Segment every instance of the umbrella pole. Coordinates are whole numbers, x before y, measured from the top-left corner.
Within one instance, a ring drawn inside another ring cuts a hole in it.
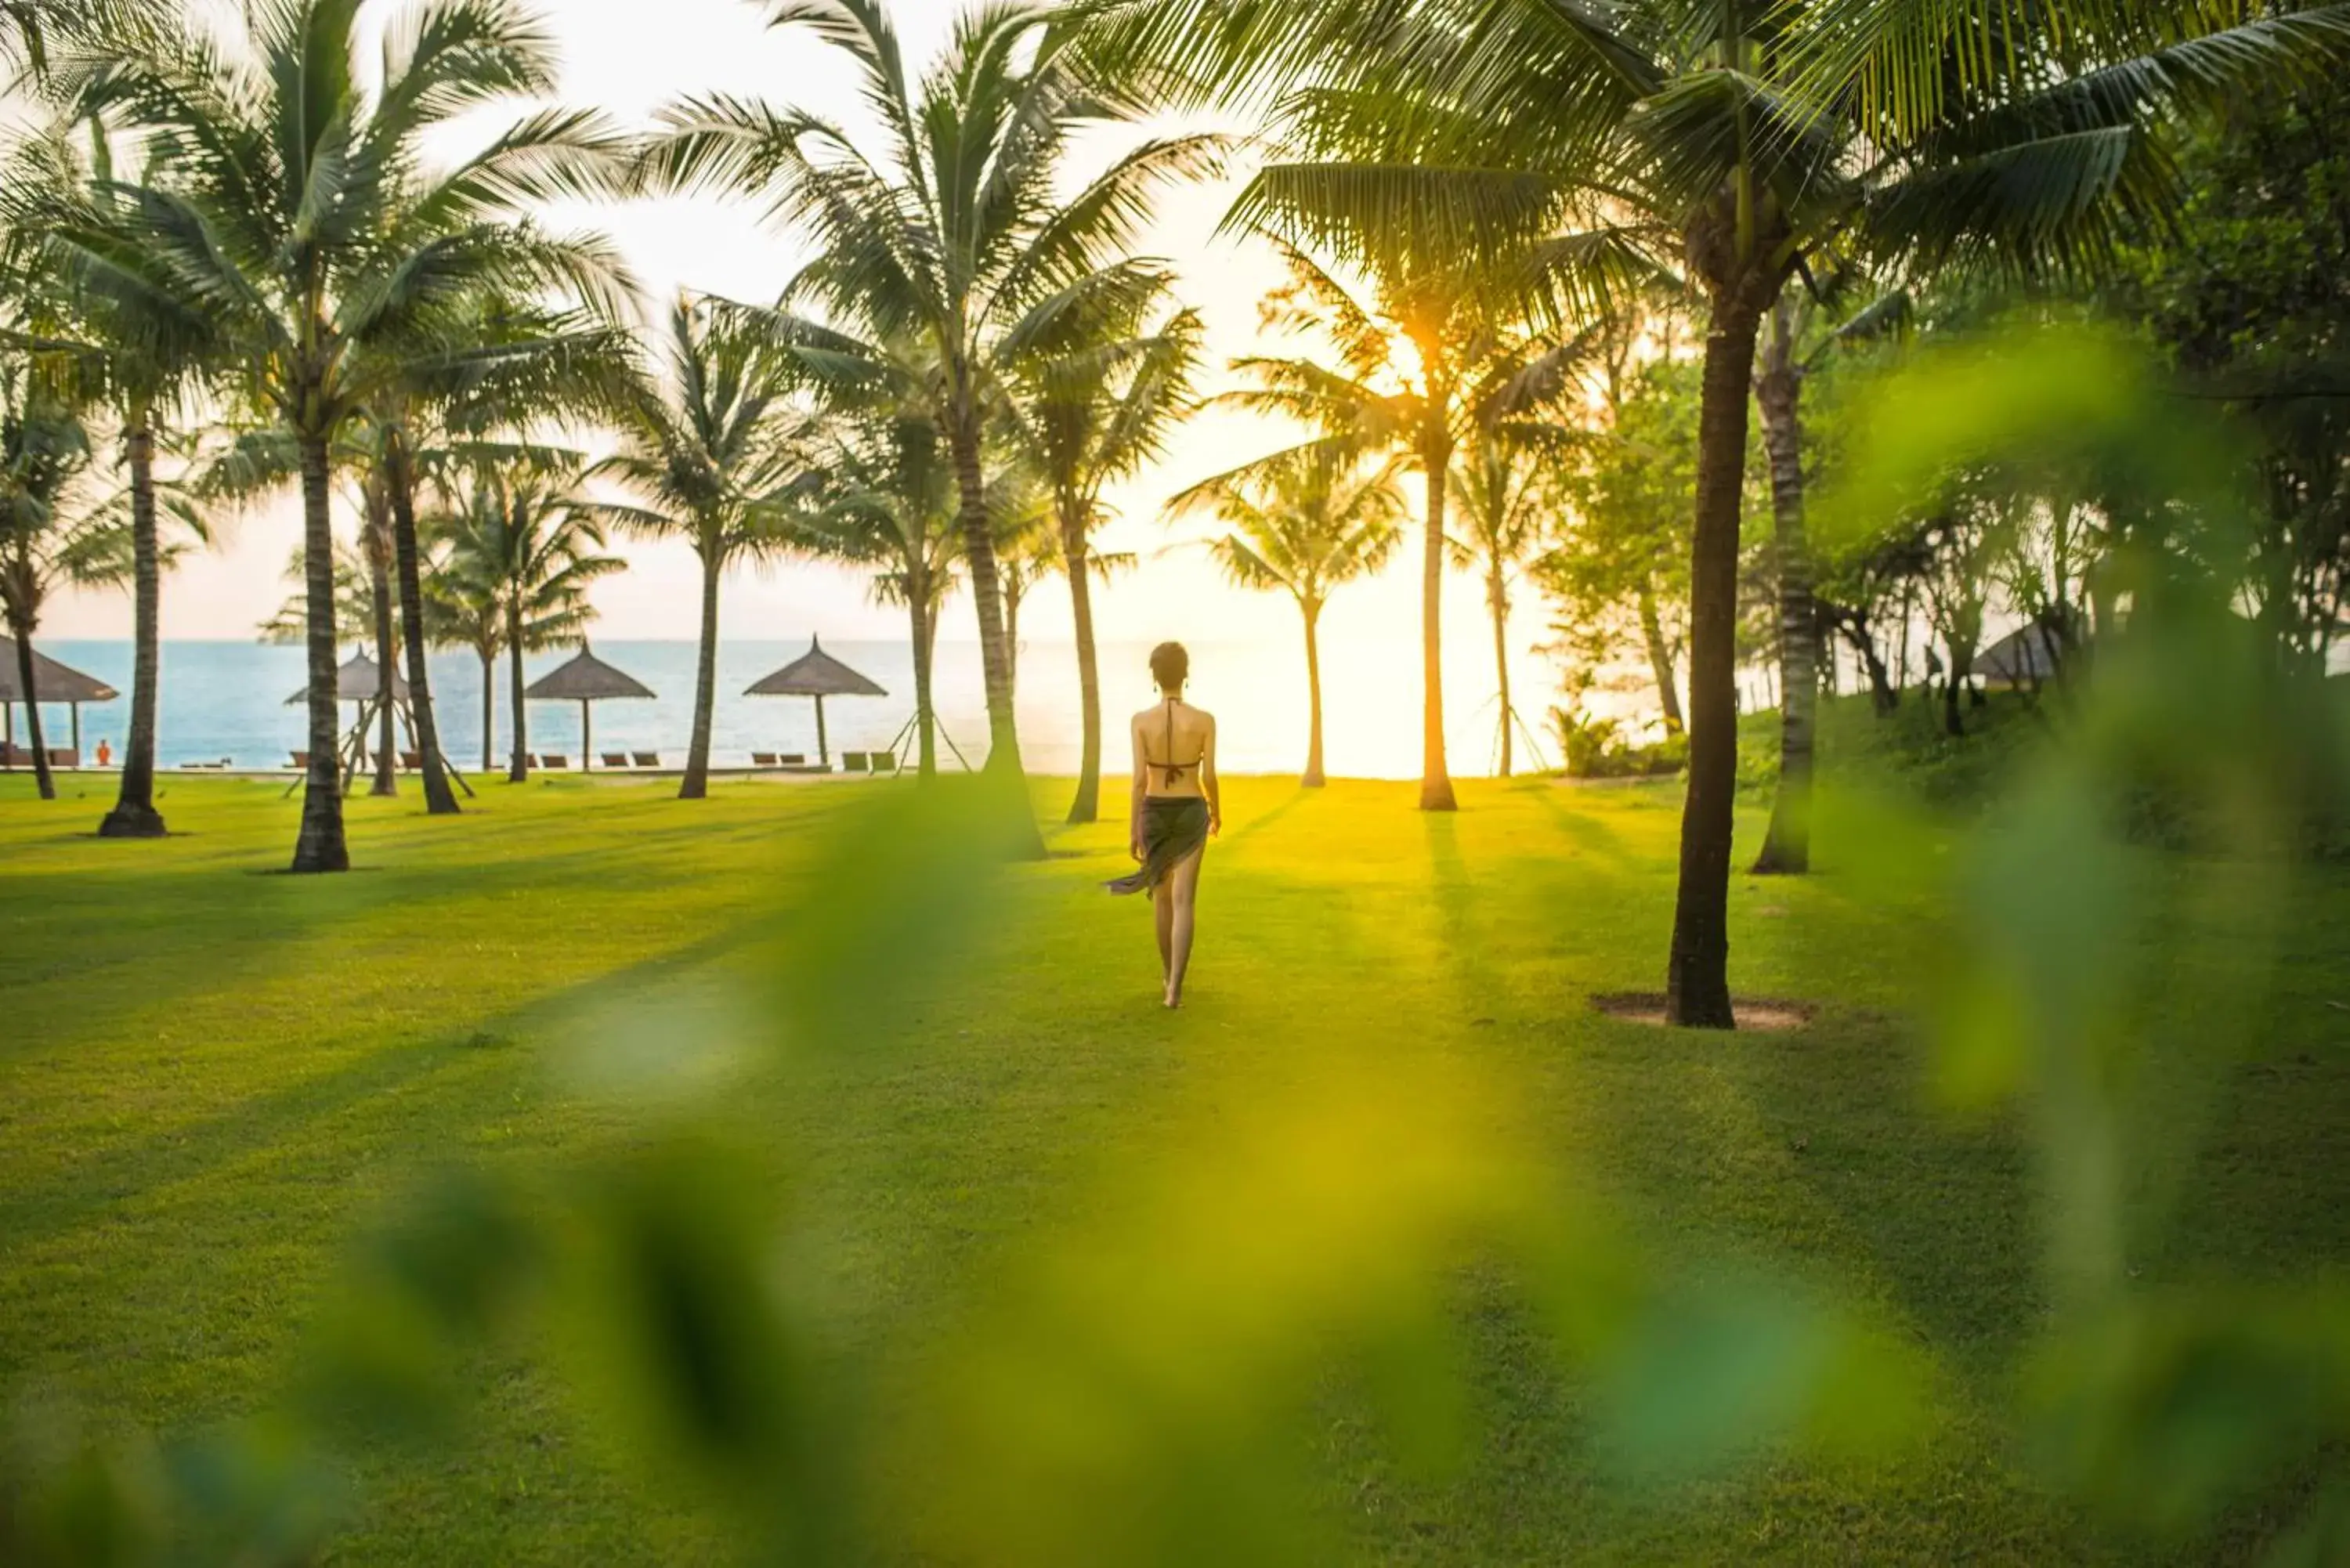
[[[5,754],[6,768],[13,772],[15,768],[14,714],[14,701],[0,702],[0,721],[5,721]]]
[[[74,766],[78,771],[81,766],[82,741],[79,702],[69,703],[71,739],[74,756]]]
[[[590,723],[590,707],[588,701],[583,699],[579,703],[582,729],[582,773],[593,770],[594,758]]]
[[[830,766],[825,716],[824,697],[819,693],[814,698],[818,735],[820,765],[828,773]]]

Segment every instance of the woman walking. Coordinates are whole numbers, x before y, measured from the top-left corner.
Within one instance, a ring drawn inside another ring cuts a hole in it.
[[[1221,829],[1220,795],[1214,759],[1216,729],[1213,716],[1180,700],[1188,677],[1188,653],[1180,643],[1167,642],[1154,649],[1149,661],[1162,700],[1134,717],[1130,728],[1133,753],[1129,851],[1141,868],[1107,885],[1113,894],[1150,893],[1155,902],[1157,940],[1162,963],[1164,1006],[1178,1008],[1193,941],[1196,893],[1206,842]]]

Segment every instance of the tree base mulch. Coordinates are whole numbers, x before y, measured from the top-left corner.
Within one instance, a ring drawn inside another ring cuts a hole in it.
[[[1733,998],[1732,1009],[1738,1033],[1781,1033],[1800,1030],[1809,1024],[1818,1011],[1814,1004],[1799,1002],[1746,997]],[[1661,1027],[1667,1025],[1667,999],[1662,992],[1627,992],[1596,995],[1591,1002],[1596,1011],[1621,1021]]]

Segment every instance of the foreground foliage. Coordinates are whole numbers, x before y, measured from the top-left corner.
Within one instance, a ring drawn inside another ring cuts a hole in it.
[[[355,800],[380,869],[329,882],[247,875],[295,810],[266,785],[169,780],[167,806],[193,831],[141,856],[56,832],[18,784],[0,813],[10,890],[0,946],[11,1135],[0,1158],[0,1375],[14,1406],[19,1541],[88,1561],[87,1526],[166,1532],[195,1559],[292,1560],[329,1530],[338,1561],[677,1560],[759,1542],[824,1561],[910,1549],[996,1562],[1416,1559],[2251,1561],[2303,1511],[2297,1478],[2255,1459],[2322,1419],[2310,1404],[2234,1403],[2250,1367],[2198,1394],[2207,1322],[2285,1366],[2336,1313],[2301,1271],[2350,1256],[2350,1179],[2329,1151],[2350,1093],[2329,1001],[2349,981],[2350,887],[2230,885],[2132,851],[2115,866],[2147,899],[2079,911],[2102,922],[2101,966],[2158,1031],[2101,1037],[2176,1090],[2107,1143],[2163,1179],[2118,1188],[2129,1339],[2161,1355],[2050,1362],[2044,1410],[2012,1404],[2015,1369],[2082,1309],[2074,1269],[2043,1270],[2033,1216],[2076,1214],[2030,1117],[1937,1110],[1923,1085],[1970,1099],[2063,1060],[1934,1052],[1908,1023],[1932,976],[1997,959],[1960,936],[2046,906],[2033,865],[2069,844],[2029,820],[2008,851],[1873,806],[1824,812],[1816,882],[1740,882],[1732,910],[1741,987],[1822,1003],[1811,1027],[1788,1037],[1678,1035],[1601,1017],[1587,999],[1638,982],[1670,907],[1676,800],[1669,790],[1469,784],[1471,814],[1419,817],[1408,785],[1234,781],[1192,1005],[1171,1018],[1154,1005],[1147,937],[1095,902],[1123,825],[1063,833],[1065,857],[1015,870],[882,788],[722,785],[683,832],[654,786],[501,785],[458,820]],[[2284,967],[2177,966],[2178,951],[2250,956],[2239,893],[2279,894],[2257,945]],[[2141,1484],[2182,1423],[2210,1445],[2181,1487]],[[1938,867],[2009,867],[1976,903]],[[1981,1021],[1957,1042],[2032,1038]],[[135,953],[139,987],[95,985]],[[2074,940],[2042,917],[2017,940]]]

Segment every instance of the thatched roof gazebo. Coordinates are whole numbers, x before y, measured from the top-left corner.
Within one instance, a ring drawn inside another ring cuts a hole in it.
[[[2079,649],[2052,628],[2037,621],[2030,622],[1976,654],[1971,671],[1989,684],[2035,688],[2062,675],[2066,661]]]
[[[390,689],[387,694],[384,670],[365,652],[357,652],[337,669],[335,701],[357,704],[350,728],[338,744],[338,763],[347,794],[350,781],[368,765],[368,734],[373,722],[388,702],[394,713],[407,713],[410,687],[395,668],[390,672]],[[287,707],[306,704],[310,691],[307,683],[285,700]],[[297,774],[306,753],[296,753]],[[287,792],[288,795],[302,783],[298,776]]]
[[[354,654],[337,670],[337,702],[375,703],[383,696],[383,671],[369,656],[363,652]],[[410,695],[408,683],[395,670],[391,676],[391,698],[397,703],[405,703]],[[306,703],[309,691],[307,684],[285,700],[287,706]]]
[[[812,637],[809,652],[746,689],[746,696],[806,696],[815,699],[820,763],[828,770],[830,765],[824,705],[826,697],[854,696],[888,696],[887,691],[870,680],[823,651],[818,639]]]
[[[525,689],[524,695],[527,700],[575,701],[580,706],[582,771],[592,771],[594,759],[589,704],[603,700],[651,700],[657,694],[625,672],[594,656],[584,639],[577,655]]]
[[[108,684],[32,649],[34,687],[33,701],[68,705],[71,719],[73,753],[78,764],[81,749],[80,706],[85,703],[102,703],[115,701],[120,693]],[[28,702],[19,677],[19,652],[16,639],[0,635],[0,755],[14,760],[14,706]]]

